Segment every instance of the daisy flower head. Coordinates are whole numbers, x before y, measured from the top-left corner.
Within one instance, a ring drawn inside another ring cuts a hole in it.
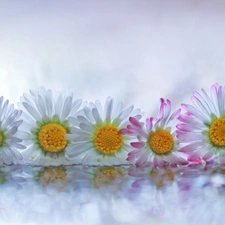
[[[66,159],[65,152],[69,142],[65,136],[67,134],[71,132],[71,127],[67,117],[78,115],[80,111],[79,109],[82,103],[80,99],[73,101],[73,93],[59,92],[54,95],[53,92],[42,87],[37,91],[30,90],[30,94],[24,94],[21,98],[21,103],[18,105],[24,110],[22,115],[24,122],[21,128],[21,132],[23,132],[23,139],[27,149],[23,153],[25,159],[23,163],[28,164],[47,166],[52,165],[54,166],[74,164]]]
[[[188,154],[189,156],[188,160],[194,163],[200,163],[202,160],[206,162],[212,161],[213,159],[218,158],[221,165],[225,165],[225,88],[216,83],[211,86],[211,90],[209,95],[204,89],[201,89],[201,93],[194,92],[191,98],[194,106],[187,104],[181,104],[185,111],[185,113],[179,116],[180,123],[177,126],[177,136],[179,141],[185,146],[178,151]]]
[[[23,120],[19,120],[19,119],[21,115],[22,111],[15,109],[13,104],[9,104],[9,100],[4,101],[3,97],[1,95],[0,100],[0,165],[5,164],[7,165],[12,164],[18,164],[22,158],[21,151],[26,148],[21,144],[22,140],[18,138],[18,128],[21,124]]]
[[[146,123],[145,125],[137,120],[136,118],[130,117],[130,124],[126,128],[122,130],[122,133],[132,135],[138,138],[138,142],[131,142],[131,146],[135,149],[128,154],[127,160],[136,164],[137,167],[144,166],[152,166],[152,165],[161,167],[167,164],[175,164],[173,165],[181,164],[185,164],[186,162],[185,158],[181,152],[180,154],[177,150],[179,145],[178,141],[176,137],[176,123],[180,114],[181,108],[172,113],[172,106],[170,101],[168,100],[161,99],[160,109],[156,118],[151,117],[146,119]]]
[[[107,166],[114,165],[127,164],[126,158],[128,153],[131,149],[129,143],[129,136],[121,134],[120,131],[121,129],[126,127],[129,122],[129,116],[133,116],[138,121],[142,116],[140,109],[134,109],[133,105],[123,110],[123,105],[121,101],[116,102],[110,97],[108,97],[103,107],[99,101],[89,103],[89,107],[85,106],[83,110],[83,116],[78,116],[77,118],[71,117],[70,121],[74,126],[72,129],[72,133],[65,136],[70,140],[70,144],[66,150],[66,154],[69,159],[74,159],[77,163],[81,163],[85,165],[101,165]]]

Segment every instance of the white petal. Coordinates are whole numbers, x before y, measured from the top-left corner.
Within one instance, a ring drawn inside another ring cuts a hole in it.
[[[90,109],[91,108],[89,108],[85,106],[84,109],[84,113],[88,120],[93,123],[94,121],[94,117],[93,119],[92,113]]]
[[[45,103],[41,96],[39,94],[38,99],[36,104],[36,108],[37,107],[39,111],[41,116],[45,118],[46,116],[46,108]]]
[[[105,121],[106,123],[110,123],[111,121],[111,117],[113,106],[113,99],[112,99],[109,97],[108,97],[105,104],[104,113],[105,111],[105,117],[104,115]]]
[[[23,105],[34,119],[38,121],[42,120],[41,119],[41,117],[40,114],[35,110],[37,109],[35,109],[31,106],[25,102],[22,103]]]
[[[115,106],[114,109],[113,113],[112,114],[112,119],[114,119],[118,117],[122,110],[123,104],[121,101],[118,101]]]
[[[83,100],[79,99],[77,100],[72,104],[71,115],[73,115],[74,116],[76,112],[77,112],[80,107],[82,103],[82,101]]]
[[[93,148],[93,143],[76,143],[78,144],[73,144],[69,145],[66,149],[66,154],[68,157],[68,158],[72,157],[70,158],[76,157],[76,156],[84,153],[92,148]]]
[[[92,110],[92,114],[96,122],[96,124],[102,124],[102,120],[98,111],[96,108],[93,108]]]
[[[88,132],[89,133],[93,133],[95,130],[93,127],[83,123],[82,123],[79,125],[81,129]]]
[[[62,110],[61,119],[63,120],[67,119],[68,116],[71,110],[72,104],[72,98],[70,95],[69,98],[68,96],[64,102],[63,107],[62,105]]]

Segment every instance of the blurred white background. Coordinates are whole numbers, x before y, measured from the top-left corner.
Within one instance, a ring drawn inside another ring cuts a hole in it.
[[[55,91],[66,89],[75,90],[76,96],[88,101],[103,100],[109,95],[125,102],[125,105],[133,104],[146,112],[145,116],[150,116],[158,110],[160,97],[171,99],[177,108],[181,102],[189,102],[193,90],[198,90],[202,87],[208,89],[215,81],[224,86],[225,52],[225,1],[199,1],[195,0],[177,1],[156,0],[118,1],[48,0],[18,0],[12,1],[0,0],[0,94],[16,103],[22,94],[30,89],[37,89],[42,85]]]

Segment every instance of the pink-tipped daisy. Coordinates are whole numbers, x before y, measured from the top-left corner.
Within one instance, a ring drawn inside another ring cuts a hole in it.
[[[131,150],[131,146],[129,144],[129,135],[124,135],[120,133],[121,129],[126,127],[129,122],[128,118],[131,116],[135,117],[137,121],[141,118],[141,114],[140,109],[135,109],[131,106],[123,110],[123,106],[122,102],[116,102],[110,96],[106,100],[104,108],[98,100],[94,103],[90,102],[89,107],[84,107],[84,116],[72,117],[71,116],[70,121],[74,126],[71,131],[71,134],[66,135],[70,143],[66,150],[66,154],[68,157],[68,159],[76,160],[77,163],[81,163],[85,165],[102,165],[106,166],[115,165],[126,164],[129,162],[126,161],[127,153]]]
[[[8,100],[4,102],[4,101],[3,97],[0,97],[0,165],[5,164],[9,165],[12,164],[18,164],[22,159],[21,151],[26,148],[22,145],[21,144],[22,140],[18,137],[18,129],[22,122],[23,121],[19,119],[21,115],[22,111],[15,109],[13,104],[9,105],[9,101]]]
[[[73,97],[73,93],[59,92],[54,95],[52,91],[41,88],[37,91],[32,91],[28,94],[24,94],[21,98],[20,108],[24,109],[22,116],[24,121],[21,127],[21,133],[23,132],[22,138],[27,148],[23,153],[24,157],[23,163],[28,164],[44,166],[48,166],[69,165],[74,163],[65,157],[65,151],[69,142],[64,135],[68,134],[72,130],[68,120],[69,116],[77,116],[79,113],[79,109],[82,103],[80,99],[74,101]]]
[[[131,124],[127,126],[127,128],[122,130],[122,133],[136,136],[139,140],[136,142],[131,142],[131,146],[136,149],[128,154],[127,160],[134,163],[138,166],[148,166],[152,165],[157,166],[163,166],[168,163],[173,164],[186,164],[186,160],[183,154],[177,151],[179,145],[178,141],[176,137],[176,123],[181,111],[181,109],[176,110],[174,113],[171,113],[172,108],[170,100],[165,101],[164,99],[161,99],[161,103],[158,115],[155,119],[152,117],[146,119],[146,126],[132,117],[130,117],[130,122]]]
[[[186,112],[179,116],[180,124],[177,125],[177,136],[179,141],[185,146],[178,151],[185,153],[189,155],[189,161],[195,163],[200,163],[203,159],[206,163],[216,158],[220,161],[221,165],[225,165],[225,87],[223,87],[218,84],[211,85],[211,91],[209,96],[204,89],[201,89],[201,93],[194,92],[191,98],[194,106],[187,104],[182,104],[182,106]]]

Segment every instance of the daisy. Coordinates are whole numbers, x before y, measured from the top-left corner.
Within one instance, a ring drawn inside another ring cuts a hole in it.
[[[152,117],[146,119],[146,126],[135,118],[131,117],[129,119],[131,124],[121,131],[122,134],[129,134],[137,137],[139,141],[135,142],[131,142],[131,146],[136,149],[128,154],[127,160],[136,164],[136,166],[145,166],[149,165],[159,166],[163,166],[165,162],[173,164],[185,164],[186,162],[185,158],[182,153],[177,152],[179,144],[176,135],[176,123],[178,118],[180,114],[181,109],[176,110],[174,113],[171,113],[172,108],[170,100],[165,101],[164,99],[161,99],[161,103],[158,115],[155,119]]]
[[[94,103],[90,102],[89,107],[85,106],[83,111],[84,115],[76,118],[72,117],[68,120],[75,126],[71,129],[72,133],[65,136],[70,140],[70,144],[66,150],[66,154],[69,159],[74,159],[77,163],[81,163],[87,165],[107,165],[105,166],[114,165],[127,164],[126,158],[128,153],[131,149],[129,142],[129,136],[121,134],[120,131],[121,129],[126,127],[129,121],[128,120],[129,116],[132,116],[138,120],[141,118],[141,114],[140,109],[135,109],[131,106],[123,110],[123,106],[122,102],[116,102],[110,96],[106,100],[104,108],[98,100]]]
[[[22,145],[20,143],[22,140],[18,138],[18,128],[21,124],[23,120],[18,120],[21,115],[21,111],[19,110],[14,109],[14,105],[12,104],[9,105],[9,101],[8,100],[4,102],[4,101],[3,97],[0,97],[0,165],[5,164],[9,165],[10,164],[18,164],[21,159],[22,161],[22,156],[20,152],[23,148],[24,150],[26,148]]]
[[[185,146],[178,151],[185,153],[189,155],[189,161],[196,163],[200,163],[203,159],[206,163],[213,159],[218,158],[221,164],[221,165],[225,165],[225,88],[217,84],[212,85],[210,95],[208,95],[204,89],[201,89],[201,93],[194,92],[191,98],[194,106],[187,104],[182,104],[183,109],[184,107],[185,113],[179,116],[180,124],[177,125],[178,130],[177,132],[177,136],[179,140]]]
[[[68,119],[69,116],[75,116],[79,114],[79,109],[82,103],[83,102],[79,99],[75,101],[73,99],[73,94],[64,92],[53,95],[52,91],[42,88],[36,92],[31,90],[29,94],[24,94],[21,100],[20,107],[24,109],[24,111],[22,115],[24,122],[20,130],[23,132],[23,137],[24,143],[27,147],[26,151],[23,152],[24,158],[25,158],[23,162],[26,164],[32,164],[45,166],[54,165],[64,165],[73,164],[73,161],[68,161],[65,157],[65,151],[68,145],[69,141],[65,137],[66,134],[70,133],[71,129]]]

